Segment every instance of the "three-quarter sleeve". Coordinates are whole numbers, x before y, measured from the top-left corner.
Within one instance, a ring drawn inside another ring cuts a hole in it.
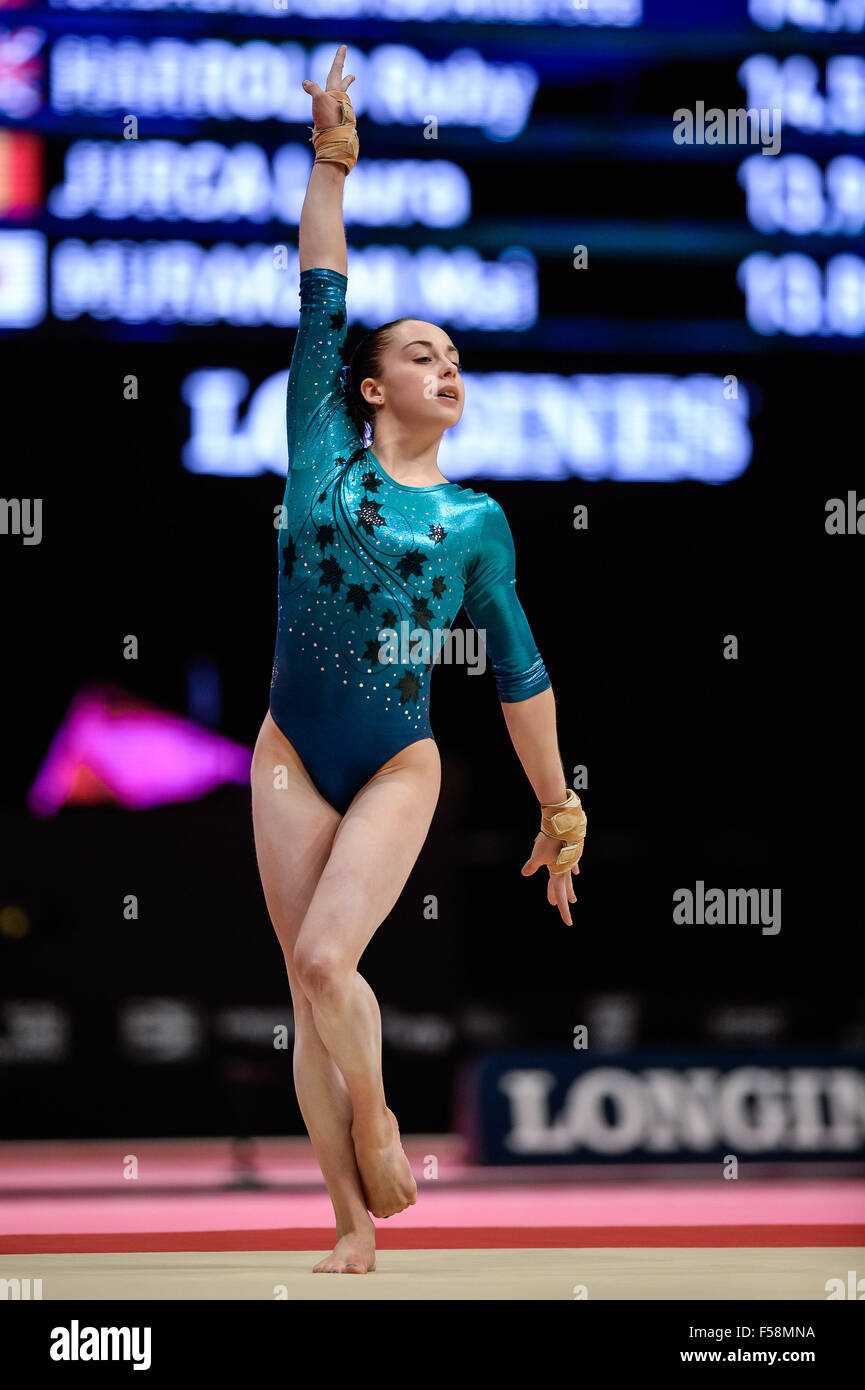
[[[333,269],[320,267],[303,270],[300,274],[300,301],[299,324],[292,355],[287,387],[286,414],[289,471],[308,466],[321,458],[322,450],[328,448],[330,457],[342,451],[357,448],[360,436],[348,410],[340,380],[347,329],[346,300],[347,276]]]
[[[529,623],[516,592],[515,565],[515,550],[511,531],[501,506],[488,496],[477,549],[467,568],[464,605],[470,619],[484,638],[492,666],[499,701],[510,703],[520,702],[550,687],[551,682],[533,638]]]

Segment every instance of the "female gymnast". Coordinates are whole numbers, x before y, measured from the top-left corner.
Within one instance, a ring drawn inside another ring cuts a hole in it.
[[[431,660],[404,649],[396,662],[380,659],[388,633],[412,632],[416,645],[432,628],[447,629],[462,604],[485,640],[511,742],[541,806],[541,825],[523,875],[548,867],[547,899],[568,923],[587,819],[574,792],[567,787],[558,750],[554,693],[515,590],[513,540],[503,511],[489,496],[447,481],[436,466],[441,436],[461,418],[465,398],[458,351],[440,326],[406,317],[368,333],[345,369],[347,255],[342,216],[343,182],[357,160],[358,140],[341,45],[325,84],[302,83],[312,100],[314,160],[299,225],[300,315],[286,395],[289,469],[279,533],[278,625],[270,702],[255,748],[251,776],[255,846],[266,903],[285,958],[295,1020],[293,1071],[300,1108],[334,1208],[336,1245],[314,1272],[364,1273],[375,1269],[374,1217],[391,1216],[416,1202],[417,1188],[382,1086],[380,1012],[372,990],[356,969],[366,946],[396,903],[424,842],[440,790],[440,758],[428,719]]]

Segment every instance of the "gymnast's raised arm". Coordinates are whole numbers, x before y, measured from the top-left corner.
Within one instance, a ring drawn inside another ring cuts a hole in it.
[[[347,271],[347,255],[342,210],[343,188],[347,172],[345,165],[335,162],[324,162],[318,159],[312,168],[301,214],[299,232],[299,263],[301,271],[316,267],[331,269],[345,275]],[[341,110],[338,100],[327,93],[346,90],[354,80],[354,75],[341,76],[347,46],[341,45],[337,51],[324,90],[311,80],[303,81],[303,88],[312,98],[312,107],[315,130],[339,126],[341,121]]]
[[[347,330],[346,298],[347,278],[347,254],[342,212],[343,186],[347,170],[356,162],[359,146],[353,110],[346,89],[354,79],[340,76],[346,50],[344,45],[338,49],[327,80],[327,92],[309,79],[302,84],[312,98],[314,121],[313,142],[316,153],[301,214],[299,233],[300,311],[289,374],[286,401],[286,429],[288,456],[287,492],[295,474],[339,455],[349,456],[359,444],[358,429],[347,406],[341,378]]]

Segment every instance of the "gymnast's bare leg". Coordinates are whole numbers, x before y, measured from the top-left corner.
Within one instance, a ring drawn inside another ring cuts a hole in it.
[[[294,1075],[299,1106],[332,1201],[337,1225],[334,1253],[315,1267],[315,1272],[363,1273],[375,1269],[374,1226],[369,1214],[389,1216],[416,1202],[417,1190],[393,1114],[386,1105],[382,1080],[380,1011],[371,989],[356,968],[373,934],[397,901],[426,837],[439,795],[441,771],[438,749],[432,739],[423,739],[398,753],[357,794],[343,817],[319,794],[294,749],[267,714],[258,737],[252,765],[253,818],[257,858],[268,909],[285,958],[295,1015]]]

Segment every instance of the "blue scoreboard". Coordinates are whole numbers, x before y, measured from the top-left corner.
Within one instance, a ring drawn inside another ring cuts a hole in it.
[[[187,437],[177,440],[177,464],[193,472],[243,477],[286,468],[280,420],[290,337],[298,314],[297,226],[312,158],[306,76],[322,82],[338,42],[346,41],[362,158],[345,184],[350,323],[360,330],[404,314],[447,324],[466,360],[467,411],[443,442],[440,463],[452,477],[726,482],[742,475],[753,459],[752,423],[766,352],[859,352],[865,332],[865,0],[720,0],[712,5],[669,0],[54,0],[0,5],[0,333],[8,352],[21,337],[87,344],[94,354],[131,342],[181,346],[183,367],[164,387],[186,410]]]

